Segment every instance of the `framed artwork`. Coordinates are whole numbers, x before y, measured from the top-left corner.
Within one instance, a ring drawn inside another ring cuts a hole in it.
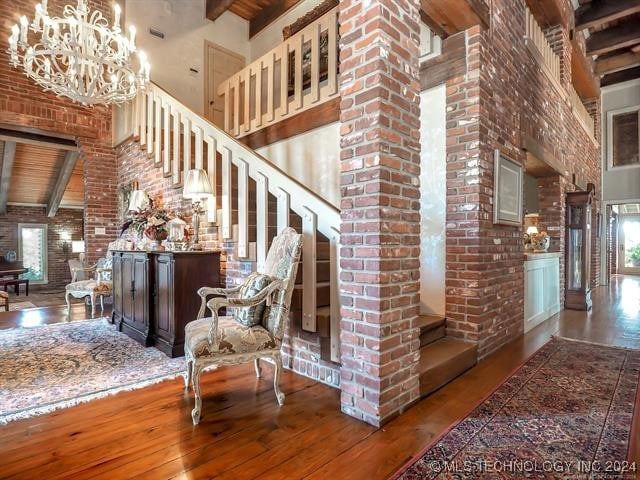
[[[121,185],[118,190],[118,219],[121,224],[127,220],[128,216],[128,208],[131,195],[134,190],[137,189],[137,180],[129,183]]]
[[[493,223],[498,224],[518,226],[522,225],[523,217],[523,167],[496,149],[494,156],[494,196]]]

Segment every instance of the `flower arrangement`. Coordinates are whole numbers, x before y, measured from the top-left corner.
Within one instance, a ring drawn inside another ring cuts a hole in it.
[[[161,208],[155,208],[151,203],[148,208],[134,212],[130,220],[125,223],[122,228],[123,232],[129,229],[133,230],[140,237],[145,237],[154,241],[160,241],[165,240],[168,236],[168,228],[167,223],[170,219],[169,213],[165,210]]]
[[[530,235],[531,242],[534,252],[546,252],[550,245],[550,238],[548,234],[544,232],[535,233]]]

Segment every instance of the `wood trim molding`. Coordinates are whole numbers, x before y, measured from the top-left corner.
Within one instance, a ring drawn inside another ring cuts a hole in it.
[[[58,138],[40,134],[21,131],[6,129],[0,127],[0,140],[5,141],[13,141],[19,143],[42,146],[71,151],[77,151],[78,147],[75,141],[63,138]]]
[[[227,10],[228,10],[235,1],[236,0],[206,0],[206,18],[211,21],[214,21],[218,18]]]
[[[340,98],[338,97],[272,125],[253,133],[239,139],[238,140],[252,149],[256,149],[306,132],[319,127],[338,121],[340,116]]]
[[[0,214],[5,215],[7,212],[7,208],[9,189],[10,188],[12,171],[15,158],[16,148],[16,141],[5,141],[4,145],[1,172],[0,175]]]
[[[79,151],[68,151],[65,156],[62,167],[59,172],[55,185],[51,193],[47,208],[47,216],[51,218],[55,216],[60,206],[63,197],[66,190],[79,156]]]

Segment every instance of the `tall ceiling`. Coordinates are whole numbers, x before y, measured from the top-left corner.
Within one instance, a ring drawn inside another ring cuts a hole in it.
[[[575,13],[575,27],[576,31],[585,30],[589,33],[586,43],[587,53],[596,59],[596,72],[600,78],[601,86],[611,85],[640,77],[640,0],[579,0],[579,6]]]

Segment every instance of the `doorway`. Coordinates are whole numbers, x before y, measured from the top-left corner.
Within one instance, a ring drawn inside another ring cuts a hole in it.
[[[238,54],[208,41],[205,41],[205,54],[204,97],[205,103],[204,107],[205,117],[217,126],[224,129],[224,111],[225,107],[224,96],[217,95],[217,89],[220,84],[239,71],[245,66],[245,58]]]
[[[23,263],[23,267],[30,269],[27,273],[22,275],[22,278],[29,279],[32,284],[44,284],[48,283],[47,238],[47,224],[18,224],[18,242],[19,258]]]
[[[636,215],[622,215],[619,217],[618,228],[618,273],[629,275],[640,275],[640,214]]]

